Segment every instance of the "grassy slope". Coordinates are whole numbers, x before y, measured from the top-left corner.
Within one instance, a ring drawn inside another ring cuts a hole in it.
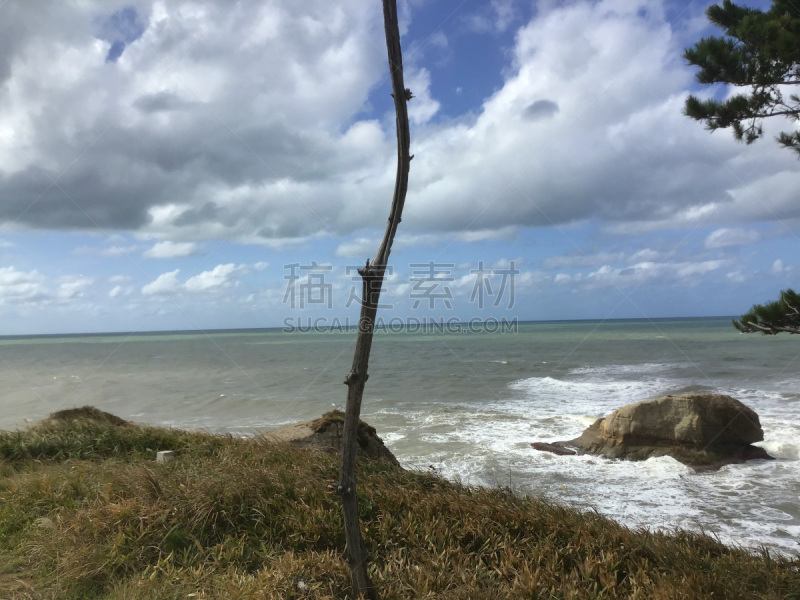
[[[101,419],[52,420],[22,432],[0,432],[0,598],[102,598],[134,600],[202,598],[345,598],[350,593],[338,499],[332,488],[338,469],[335,457],[254,440],[116,424]],[[633,532],[603,517],[494,490],[463,487],[430,474],[399,470],[386,463],[363,461],[358,465],[363,528],[371,562],[371,575],[383,598],[499,599],[504,598],[800,598],[800,561],[749,555],[702,536],[681,532],[671,535]],[[153,456],[158,448],[178,451],[174,463],[154,463]]]

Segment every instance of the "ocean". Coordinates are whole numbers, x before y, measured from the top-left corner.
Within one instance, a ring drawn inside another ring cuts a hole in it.
[[[600,513],[634,528],[702,531],[730,544],[800,556],[800,339],[790,336],[741,335],[724,319],[686,319],[521,323],[496,332],[463,330],[385,331],[376,333],[362,413],[405,467],[432,470],[468,485],[500,486]],[[342,383],[352,361],[355,333],[340,330],[308,333],[266,330],[18,337],[0,339],[0,429],[18,428],[63,408],[92,405],[133,421],[249,436],[294,421],[314,418],[334,407],[343,408],[347,389]],[[623,405],[666,394],[694,391],[730,394],[758,412],[766,436],[762,444],[777,460],[726,466],[717,471],[697,473],[668,457],[632,463],[592,457],[557,456],[532,450],[530,442],[572,439],[596,419]]]

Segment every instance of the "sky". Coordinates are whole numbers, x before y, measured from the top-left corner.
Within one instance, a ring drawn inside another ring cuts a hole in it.
[[[356,323],[360,285],[354,269],[375,254],[388,215],[396,170],[395,126],[381,10],[378,0],[150,1],[0,1],[0,335],[272,327]],[[788,121],[765,122],[766,136],[750,146],[735,141],[728,129],[710,133],[681,113],[687,94],[723,98],[734,90],[698,85],[681,52],[704,36],[719,34],[703,15],[710,2],[643,0],[403,0],[399,1],[406,84],[415,96],[410,103],[412,161],[406,207],[392,254],[380,315],[388,320],[499,320],[606,319],[738,315],[798,284],[800,268],[800,161],[773,140],[777,132],[799,126]],[[745,3],[766,9],[762,0]]]

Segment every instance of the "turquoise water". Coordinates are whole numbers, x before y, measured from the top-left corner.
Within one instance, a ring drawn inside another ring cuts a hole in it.
[[[800,522],[800,338],[787,336],[740,335],[726,319],[685,319],[681,320],[527,323],[504,333],[377,333],[362,413],[406,466],[436,469],[444,475],[478,485],[508,485],[521,493],[535,494],[597,510],[632,526],[702,528],[729,542],[751,547],[763,544],[787,553],[799,554]],[[352,360],[355,333],[285,333],[275,330],[229,332],[13,338],[0,339],[0,427],[13,428],[62,408],[90,404],[136,421],[247,435],[293,421],[315,417],[334,406],[343,408],[346,390],[342,383]],[[696,474],[668,457],[634,464],[587,457],[559,457],[531,450],[530,441],[567,439],[577,436],[592,420],[626,404],[672,392],[707,391],[731,394],[758,412],[766,434],[763,444],[779,460],[728,466],[715,473]]]

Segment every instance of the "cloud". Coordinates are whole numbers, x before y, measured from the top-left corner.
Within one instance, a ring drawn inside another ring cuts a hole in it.
[[[760,240],[761,236],[756,230],[720,228],[714,231],[705,239],[705,246],[708,248],[722,248],[732,246],[752,244]]]
[[[539,17],[518,31],[513,66],[500,90],[490,97],[474,120],[460,120],[449,127],[424,132],[417,144],[405,221],[410,227],[457,230],[509,225],[547,226],[590,219],[616,226],[619,234],[753,218],[744,210],[730,211],[731,205],[740,203],[755,210],[760,202],[742,191],[776,176],[772,211],[761,209],[757,221],[800,215],[794,179],[798,176],[790,156],[775,145],[739,146],[729,136],[711,135],[682,114],[686,89],[691,85],[692,73],[680,60],[683,42],[671,29],[670,23],[652,2],[605,2],[544,6]]]
[[[739,270],[738,270],[727,273],[726,276],[727,280],[733,283],[742,283],[748,280],[748,277]]]
[[[321,238],[369,238],[384,224],[395,173],[394,121],[386,86],[380,5],[353,0],[230,4],[204,0],[191,12],[177,4],[141,0],[112,12],[95,3],[64,1],[44,12],[34,3],[7,3],[0,29],[0,78],[4,117],[0,139],[0,222],[41,230],[115,230],[186,245],[216,238],[275,247]],[[542,3],[533,19],[516,30],[499,86],[480,106],[446,121],[431,90],[436,90],[438,70],[409,65],[406,74],[416,97],[409,105],[413,124],[413,161],[403,232],[413,236],[447,233],[464,241],[490,239],[491,232],[592,220],[619,234],[697,225],[738,229],[743,222],[800,218],[800,174],[791,155],[769,140],[750,146],[736,144],[725,131],[712,135],[681,113],[694,74],[679,57],[686,41],[665,16],[662,3],[645,0],[592,2]],[[488,31],[512,31],[521,17],[510,0],[494,0],[478,14]],[[157,244],[147,252],[155,256],[170,252]],[[433,45],[448,47],[444,32]]]
[[[128,275],[115,275],[108,278],[108,282],[111,283],[121,283],[125,282],[130,281],[131,277]]]
[[[341,242],[334,252],[334,256],[346,258],[364,258],[373,255],[376,251],[380,242],[376,239],[360,237],[346,242]]]
[[[165,241],[157,243],[151,248],[144,252],[143,256],[147,258],[172,258],[189,256],[196,253],[198,248],[197,244],[193,242],[178,242]]]
[[[179,273],[179,269],[164,273],[159,276],[152,282],[142,287],[141,292],[144,295],[167,295],[172,294],[180,289],[181,285],[177,278],[177,274]]]
[[[542,263],[543,268],[565,269],[572,268],[604,265],[618,263],[624,261],[626,257],[625,253],[619,252],[615,253],[603,252],[595,254],[576,254],[546,258]]]
[[[13,77],[13,83],[3,88],[4,122],[9,134],[0,139],[1,197],[10,199],[0,205],[0,222],[13,221],[38,228],[135,230],[153,235],[168,229],[182,232],[182,236],[162,236],[189,241],[237,234],[243,239],[297,238],[343,226],[349,197],[358,200],[372,192],[351,193],[356,184],[331,184],[345,171],[351,182],[369,173],[382,173],[394,155],[379,126],[371,126],[379,135],[364,139],[364,124],[355,119],[373,84],[383,81],[386,58],[374,49],[383,45],[380,7],[349,0],[336,4],[315,0],[300,5],[289,0],[260,5],[205,1],[189,12],[177,5],[143,0],[110,16],[96,13],[97,3],[64,2],[55,10],[42,11],[26,2],[4,11],[4,23],[14,23],[19,31],[6,33],[3,25],[3,59],[15,64],[14,71],[0,67],[0,81]],[[153,219],[174,208],[175,220]],[[123,55],[109,45],[119,42],[125,44]],[[263,56],[281,57],[265,63]],[[164,65],[169,65],[169,77],[164,77]]]
[[[205,271],[188,279],[184,285],[185,289],[190,292],[203,292],[222,287],[226,287],[232,284],[232,276],[242,268],[232,264],[222,264],[209,271]]]
[[[89,289],[94,282],[94,278],[79,275],[77,276],[68,276],[62,277],[57,292],[57,297],[62,300],[71,300],[83,296],[85,291]]]
[[[669,258],[672,253],[667,253],[649,248],[643,248],[632,253],[603,251],[594,253],[582,252],[575,252],[565,255],[550,257],[542,261],[542,267],[546,269],[576,269],[584,267],[594,267],[606,265],[623,264],[627,265],[663,262]]]
[[[90,255],[109,257],[117,257],[130,255],[139,249],[135,246],[130,245],[126,246],[118,246],[114,245],[103,248],[97,248],[89,246],[82,246],[76,247],[73,251],[75,254]]]
[[[179,269],[161,274],[152,282],[142,287],[141,293],[146,296],[151,295],[168,295],[183,291],[193,293],[212,292],[224,288],[235,286],[236,282],[234,276],[239,273],[243,273],[247,269],[242,265],[230,264],[219,264],[211,270],[204,271],[189,278],[183,284],[178,278]]]
[[[461,241],[470,243],[491,240],[509,240],[516,236],[518,232],[518,228],[513,225],[494,229],[479,229],[462,232],[457,238]]]
[[[523,114],[528,120],[535,121],[549,118],[554,116],[560,111],[557,103],[551,100],[541,99],[533,102],[524,109]]]
[[[38,302],[49,297],[49,293],[43,276],[35,270],[27,272],[18,270],[12,266],[8,267],[0,267],[0,305],[7,304],[26,304]]]
[[[771,274],[781,277],[788,275],[792,271],[792,267],[788,265],[784,265],[783,261],[780,259],[776,259],[773,264],[770,270]]]
[[[514,0],[491,0],[490,4],[484,7],[479,11],[470,15],[465,20],[468,28],[473,31],[479,33],[483,33],[502,32],[507,30],[518,15],[514,5]]]
[[[589,273],[581,273],[571,274],[560,273],[554,276],[554,283],[565,284],[573,283],[584,289],[600,289],[607,288],[626,289],[635,288],[648,284],[694,286],[702,282],[702,277],[720,269],[727,264],[725,260],[699,260],[701,261],[659,262],[641,262],[621,267],[613,267],[609,265],[604,265]]]
[[[440,103],[432,98],[430,94],[430,84],[431,82],[430,73],[426,68],[421,68],[411,72],[405,82],[409,89],[413,91],[414,97],[408,106],[408,112],[410,124],[414,125],[427,124],[440,109]]]

